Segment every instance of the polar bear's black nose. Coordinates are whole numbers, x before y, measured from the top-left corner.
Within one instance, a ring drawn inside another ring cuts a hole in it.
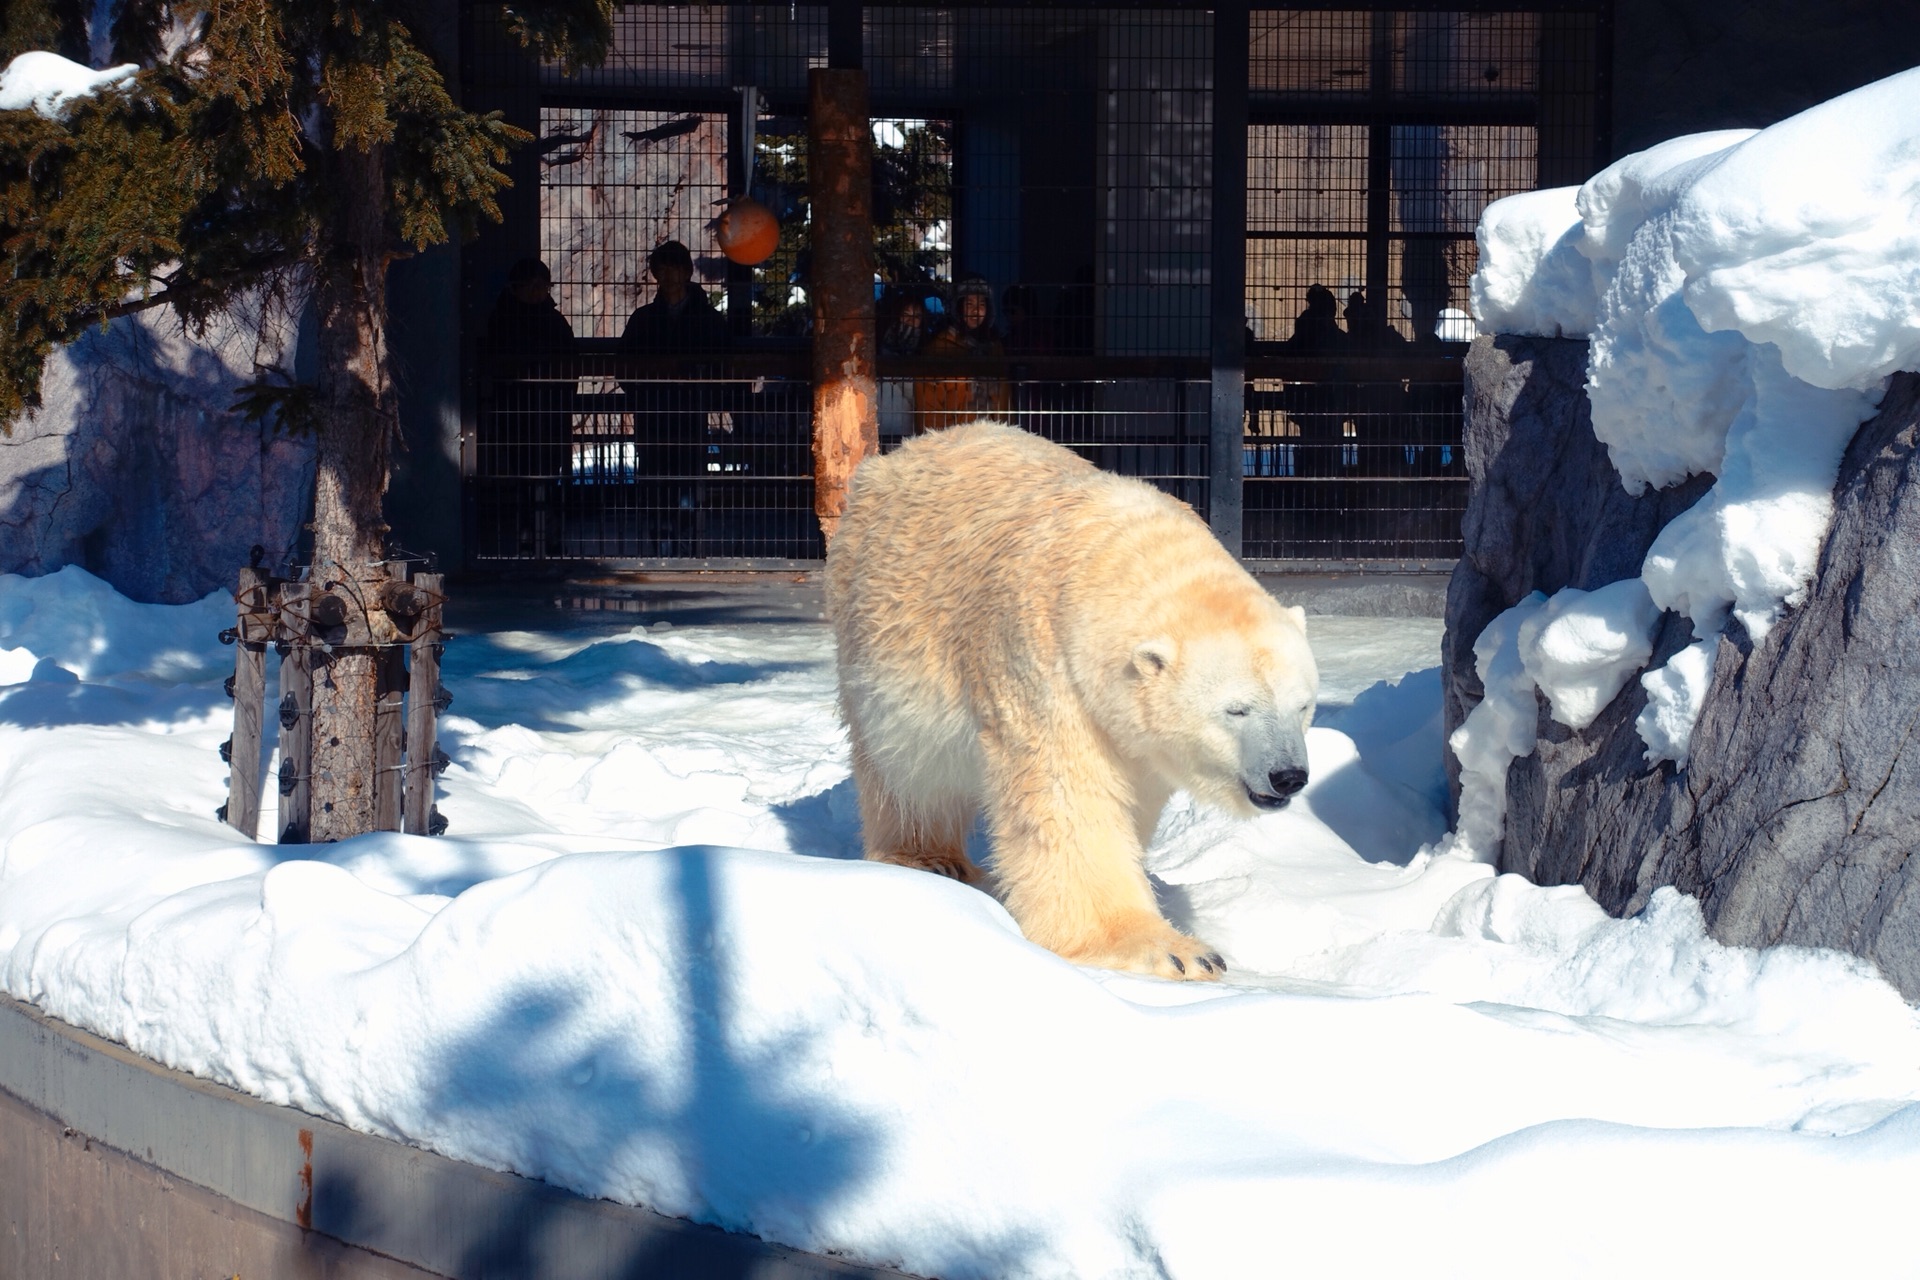
[[[1274,794],[1283,798],[1288,798],[1299,792],[1307,783],[1309,775],[1305,769],[1297,767],[1289,767],[1272,771],[1269,776],[1270,785]]]

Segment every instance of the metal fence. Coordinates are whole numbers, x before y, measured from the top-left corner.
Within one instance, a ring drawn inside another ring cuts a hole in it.
[[[1331,367],[1303,362],[1287,376],[1259,376],[1248,380],[1243,492],[1243,556],[1249,560],[1434,562],[1458,557],[1467,492],[1463,438],[1462,386],[1456,369],[1436,360],[1420,365],[1387,359]]]
[[[786,362],[717,359],[702,369],[663,371],[660,363],[610,352],[502,366],[484,381],[471,478],[476,554],[489,561],[591,560],[649,562],[696,560],[754,566],[818,559],[825,552],[813,510],[810,383]],[[1007,421],[1069,447],[1104,469],[1145,479],[1204,512],[1208,494],[1209,385],[1203,377],[1014,377],[1007,368],[957,362],[895,363],[879,380],[881,445],[890,451],[911,435],[983,417]]]

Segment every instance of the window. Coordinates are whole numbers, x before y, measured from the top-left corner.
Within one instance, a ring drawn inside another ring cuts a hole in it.
[[[1468,282],[1478,261],[1472,232],[1485,205],[1569,171],[1584,177],[1594,148],[1591,133],[1562,127],[1567,101],[1590,99],[1594,75],[1593,16],[1504,12],[1361,12],[1266,10],[1252,15],[1248,165],[1248,318],[1256,341],[1323,355],[1325,295],[1310,312],[1310,292],[1316,284],[1330,292],[1342,324],[1349,299],[1358,294],[1400,342],[1469,337]],[[1373,343],[1397,341],[1375,333]]]

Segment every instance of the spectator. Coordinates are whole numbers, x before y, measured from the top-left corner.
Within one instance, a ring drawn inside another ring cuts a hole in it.
[[[552,280],[548,266],[538,258],[522,258],[510,267],[506,287],[499,296],[487,320],[485,344],[490,357],[509,360],[572,355],[576,338],[570,324],[559,311],[551,294]]]
[[[1405,346],[1406,340],[1367,300],[1363,292],[1357,290],[1348,295],[1344,315],[1349,344],[1358,347],[1373,348]]]
[[[1335,295],[1324,285],[1315,283],[1306,290],[1306,307],[1297,317],[1293,334],[1284,344],[1288,354],[1305,355],[1336,355],[1345,344],[1347,335],[1339,328]]]
[[[551,297],[552,278],[547,264],[536,258],[524,258],[511,265],[507,282],[488,317],[482,348],[492,388],[491,411],[495,418],[494,438],[506,445],[491,469],[496,474],[542,479],[565,479],[570,475],[574,371],[569,361],[575,350],[574,331]]]
[[[718,369],[698,361],[681,360],[668,369],[648,368],[646,379],[621,382],[633,423],[635,476],[652,555],[686,556],[699,554],[696,533],[704,492],[692,478],[706,476],[719,448],[713,427],[726,422],[722,389],[711,381]],[[632,312],[620,338],[621,351],[634,355],[719,353],[727,345],[727,324],[694,281],[690,250],[678,241],[665,241],[648,254],[648,270],[656,285],[655,298]]]
[[[966,276],[955,287],[953,323],[930,339],[922,350],[926,356],[970,362],[974,367],[973,375],[917,381],[914,394],[916,434],[987,417],[1007,418],[1011,399],[1006,378],[1004,346],[993,330],[993,289],[981,276]]]
[[[669,240],[656,247],[648,256],[648,270],[656,285],[655,298],[632,312],[621,335],[622,350],[638,353],[717,351],[728,345],[725,319],[714,309],[705,292],[692,282],[693,266],[691,254],[683,243]]]
[[[882,356],[907,357],[919,354],[928,336],[927,314],[924,300],[916,293],[904,292],[890,298],[882,318],[879,351]]]

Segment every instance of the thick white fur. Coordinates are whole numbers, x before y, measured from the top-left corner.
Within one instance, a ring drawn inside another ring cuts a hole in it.
[[[985,810],[996,889],[1029,938],[1077,962],[1184,978],[1215,977],[1220,958],[1202,941],[1179,933],[1160,915],[1141,861],[1165,803],[1178,788],[1224,810],[1250,817],[1275,759],[1305,766],[1304,736],[1318,686],[1301,610],[1283,608],[1239,566],[1189,508],[1142,482],[1101,472],[1068,450],[1009,426],[980,422],[918,437],[859,466],[826,565],[827,610],[837,638],[840,703],[849,729],[867,858],[935,871],[985,887],[963,844],[976,814]]]

